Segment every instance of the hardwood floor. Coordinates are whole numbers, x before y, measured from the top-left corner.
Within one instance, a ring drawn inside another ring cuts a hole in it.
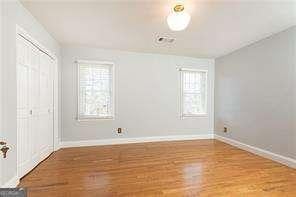
[[[216,140],[196,140],[192,141],[160,142],[91,147],[71,148],[61,149],[53,154],[25,177],[21,181],[19,186],[27,187],[29,197],[52,197],[56,196],[63,197],[72,197],[131,196],[231,196],[255,196],[259,197],[264,196],[268,197],[275,196],[296,196],[296,170],[236,148]]]

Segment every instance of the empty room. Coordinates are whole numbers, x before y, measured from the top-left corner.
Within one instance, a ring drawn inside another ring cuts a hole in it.
[[[107,196],[134,197],[173,196],[216,197],[296,197],[296,1],[292,0],[0,0],[0,197],[103,197]]]

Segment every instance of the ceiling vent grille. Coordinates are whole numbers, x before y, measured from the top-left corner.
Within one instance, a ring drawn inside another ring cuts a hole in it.
[[[156,41],[157,44],[162,45],[172,44],[175,40],[176,39],[171,37],[165,36],[157,36]]]

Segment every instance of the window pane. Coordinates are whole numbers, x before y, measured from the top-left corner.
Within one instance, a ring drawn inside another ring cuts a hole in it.
[[[79,85],[80,99],[79,97],[80,102],[79,104],[80,118],[87,117],[91,118],[108,117],[112,116],[112,71],[111,66],[92,64],[79,64],[79,78],[80,80]]]
[[[201,108],[201,98],[200,94],[190,94],[184,93],[184,114],[197,114],[202,112],[203,110]]]
[[[182,77],[182,93],[183,99],[182,97],[183,103],[183,115],[194,115],[205,114],[206,112],[206,92],[207,76],[207,72],[203,71],[181,71]]]

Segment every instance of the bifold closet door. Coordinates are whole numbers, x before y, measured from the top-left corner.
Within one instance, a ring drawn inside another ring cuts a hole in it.
[[[43,53],[31,43],[20,36],[18,36],[17,41],[17,141],[17,150],[18,176],[21,177],[34,168],[37,164],[48,156],[53,150],[53,121],[52,114],[53,90],[52,73],[51,71],[53,66],[51,58]]]
[[[33,156],[38,154],[35,150],[35,140],[37,141],[39,139],[34,139],[34,135],[38,132],[38,127],[39,119],[38,121],[39,99],[39,50],[30,43],[18,36],[17,41],[17,137],[18,171],[19,175],[22,176],[28,172],[34,167]]]
[[[39,138],[38,146],[39,156],[40,156],[39,161],[45,159],[53,150],[53,79],[52,74],[54,63],[52,59],[47,55],[41,52],[40,57],[40,77],[39,82],[40,80],[39,87],[40,94],[39,101],[39,133],[38,140]]]

